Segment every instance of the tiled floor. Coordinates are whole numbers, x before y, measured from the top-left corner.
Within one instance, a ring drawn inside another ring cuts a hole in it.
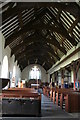
[[[79,118],[79,114],[75,113],[76,114],[71,114],[66,112],[59,107],[55,104],[53,104],[53,102],[49,99],[51,98],[48,98],[42,94],[41,105],[41,117],[3,117],[3,120],[80,120]]]

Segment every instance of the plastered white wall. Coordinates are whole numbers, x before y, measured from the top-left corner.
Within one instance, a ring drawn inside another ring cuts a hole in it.
[[[26,79],[28,80],[29,78],[29,73],[32,67],[36,65],[37,66],[38,66],[41,71],[41,78],[42,82],[48,82],[48,73],[47,75],[45,69],[41,66],[37,64],[33,64],[28,66],[22,71],[21,77],[23,80]]]
[[[5,41],[4,37],[1,33],[0,36],[2,36],[2,62],[4,58],[4,56],[7,56],[8,58],[8,74],[7,78],[9,78],[9,73],[11,72],[12,75],[13,73],[13,68],[15,65],[16,71],[15,80],[17,85],[17,81],[21,78],[21,71],[19,67],[18,65],[17,67],[17,62],[18,61],[14,62],[15,58],[14,54],[11,58],[10,55],[11,57],[11,50],[9,46],[7,46],[4,50]],[[2,63],[1,65],[1,70],[2,68]],[[1,60],[1,56],[0,54],[0,58]],[[0,50],[1,52],[1,47]],[[1,73],[0,76],[1,78]]]
[[[0,77],[1,75],[1,70],[2,58],[2,35],[0,31]]]
[[[71,73],[71,82],[74,83],[74,75],[72,70]]]

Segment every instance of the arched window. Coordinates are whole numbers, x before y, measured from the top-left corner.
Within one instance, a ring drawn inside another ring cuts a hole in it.
[[[40,69],[36,66],[32,67],[29,73],[29,79],[41,79],[41,73]]]
[[[1,76],[1,78],[8,78],[8,58],[9,57],[5,56],[4,57],[2,65]]]
[[[16,75],[16,67],[14,65],[13,69],[13,73],[12,77],[15,77]]]

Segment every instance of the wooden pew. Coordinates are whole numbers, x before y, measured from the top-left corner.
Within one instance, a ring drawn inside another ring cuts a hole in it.
[[[79,104],[80,99],[80,95],[79,91],[75,91],[71,89],[66,89],[62,88],[64,89],[53,88],[53,103],[55,103],[55,97],[56,99],[56,104],[59,105],[60,105],[61,109],[62,107],[62,110],[65,105],[65,110],[68,112],[80,112],[80,102]]]
[[[80,112],[80,101],[79,103],[80,99],[80,93],[76,92],[65,92],[67,93],[62,93],[61,95],[62,99],[61,97],[61,103],[60,105],[63,109],[63,104],[65,104],[65,111],[70,112]]]
[[[32,90],[36,90],[33,88],[19,88],[15,87],[17,88],[10,88],[7,90],[22,90],[20,91],[24,90],[22,91],[27,90],[25,91],[29,90],[31,91]]]
[[[2,111],[3,115],[6,114],[4,115],[9,115],[7,114],[12,115],[18,114],[21,115],[19,114],[24,115],[34,115],[36,116],[40,115],[41,111],[41,96],[36,90],[31,88],[30,90],[30,88],[24,89],[12,88],[14,89],[3,90],[2,93]],[[17,112],[14,110],[17,109]],[[20,108],[17,108],[18,107]]]
[[[53,94],[53,102],[55,105],[56,97],[56,93],[54,89]]]
[[[63,109],[65,109],[65,111],[70,112],[80,112],[80,101],[79,103],[80,99],[80,91],[75,90],[71,89],[59,88],[52,88],[53,95],[54,96],[52,96],[52,93],[50,97],[51,97],[52,100],[52,97],[53,97],[53,103],[55,103],[61,107]],[[43,93],[48,96],[47,94],[49,93],[46,91],[50,91],[49,90],[46,86],[43,91],[45,91]]]
[[[60,97],[62,92],[65,92],[63,93],[68,92],[77,92],[72,89],[59,88],[54,88],[52,89],[53,95],[53,103],[55,103],[56,101],[57,105],[60,105]]]
[[[43,86],[43,94],[47,96],[48,98],[50,95],[50,88],[45,86],[44,88]]]

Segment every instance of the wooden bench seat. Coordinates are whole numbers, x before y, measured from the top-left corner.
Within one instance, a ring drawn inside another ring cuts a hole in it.
[[[31,88],[32,89],[28,88],[30,89],[22,89],[12,88],[14,89],[3,90],[2,93],[2,111],[3,115],[17,115],[17,114],[21,115],[19,114],[24,115],[33,115],[37,116],[40,115],[41,111],[41,96],[36,90]],[[17,112],[15,111],[16,109],[17,111]]]
[[[47,96],[48,98],[50,95],[50,88],[48,87],[44,87],[43,90],[43,94]]]
[[[64,94],[63,92],[60,99],[61,104],[60,102],[61,106],[60,104],[61,108],[63,108],[63,104],[65,103],[65,110],[68,112],[80,112],[80,101],[79,103],[80,99],[80,93],[74,92],[67,92]]]
[[[4,93],[3,92],[2,97],[17,97],[15,98],[19,97],[22,98],[25,97],[29,97],[27,98],[31,97],[34,97],[35,98],[40,96],[36,93],[33,93],[27,92],[27,94],[22,93],[24,94],[12,93]]]
[[[71,89],[66,89],[62,88],[64,89],[53,88],[53,103],[57,102],[56,103],[58,106],[59,104],[62,109],[64,108],[67,112],[80,112],[80,101],[79,103],[80,99],[80,91],[78,91]]]

